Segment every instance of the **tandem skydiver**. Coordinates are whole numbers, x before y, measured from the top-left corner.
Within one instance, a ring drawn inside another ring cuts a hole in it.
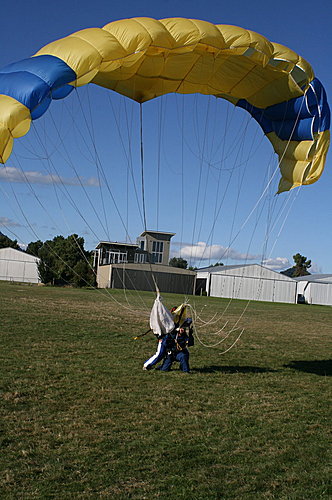
[[[163,371],[170,371],[173,361],[179,361],[181,370],[187,373],[190,373],[189,364],[189,354],[188,347],[194,345],[192,322],[191,318],[187,317],[187,308],[185,304],[172,308],[171,312],[165,307],[160,296],[158,295],[153,306],[150,317],[150,325],[151,329],[158,340],[157,347],[155,354],[145,361],[143,366],[143,370],[150,370],[163,359],[165,360],[160,368]]]

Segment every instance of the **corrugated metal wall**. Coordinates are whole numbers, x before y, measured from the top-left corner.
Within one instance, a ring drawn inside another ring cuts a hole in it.
[[[332,284],[314,282],[310,282],[306,288],[304,293],[305,299],[308,304],[325,305],[332,305]]]
[[[0,258],[0,280],[1,280],[32,283],[36,283],[40,282],[38,274],[37,263],[33,262],[4,259],[5,258]]]
[[[221,274],[211,274],[210,281],[210,295],[216,297],[232,298],[250,300],[296,303],[296,282],[280,280],[273,280],[269,279],[240,276],[228,276]]]
[[[120,288],[133,289],[149,291],[155,291],[155,286],[152,279],[151,273],[146,271],[134,269],[120,269],[113,266],[112,273],[111,288]],[[195,279],[194,275],[179,274],[160,272],[154,272],[155,277],[160,291],[165,292],[185,294],[193,294]]]

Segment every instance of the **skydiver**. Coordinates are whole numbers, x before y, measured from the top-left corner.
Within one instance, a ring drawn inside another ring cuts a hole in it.
[[[180,364],[180,369],[186,373],[190,373],[189,358],[190,354],[188,348],[189,347],[194,345],[194,341],[191,318],[187,318],[182,324],[181,327],[176,328],[166,336],[165,346],[166,344],[167,354],[160,369],[162,371],[170,371],[172,365],[174,361],[178,361]]]

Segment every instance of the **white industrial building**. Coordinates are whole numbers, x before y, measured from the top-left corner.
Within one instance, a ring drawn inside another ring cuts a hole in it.
[[[295,278],[297,282],[297,291],[300,301],[304,302],[308,304],[327,305],[332,305],[332,274],[314,274]]]
[[[196,287],[196,294],[204,293],[208,296],[261,301],[293,303],[297,303],[297,282],[293,279],[258,264],[238,264],[240,265],[217,266],[213,266],[197,270]]]
[[[40,282],[37,265],[40,259],[25,252],[8,247],[0,249],[0,280],[30,283],[38,283]]]

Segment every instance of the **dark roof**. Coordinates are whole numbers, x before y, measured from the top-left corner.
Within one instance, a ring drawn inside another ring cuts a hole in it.
[[[145,236],[146,234],[160,236],[158,237],[162,236],[166,237],[169,240],[177,233],[165,232],[150,230],[145,230],[147,231],[143,231],[140,236],[141,237]]]
[[[138,244],[128,243],[118,242],[106,241],[101,241],[96,247],[96,249],[100,248],[103,245],[118,246],[135,248],[139,247],[136,245]]]

